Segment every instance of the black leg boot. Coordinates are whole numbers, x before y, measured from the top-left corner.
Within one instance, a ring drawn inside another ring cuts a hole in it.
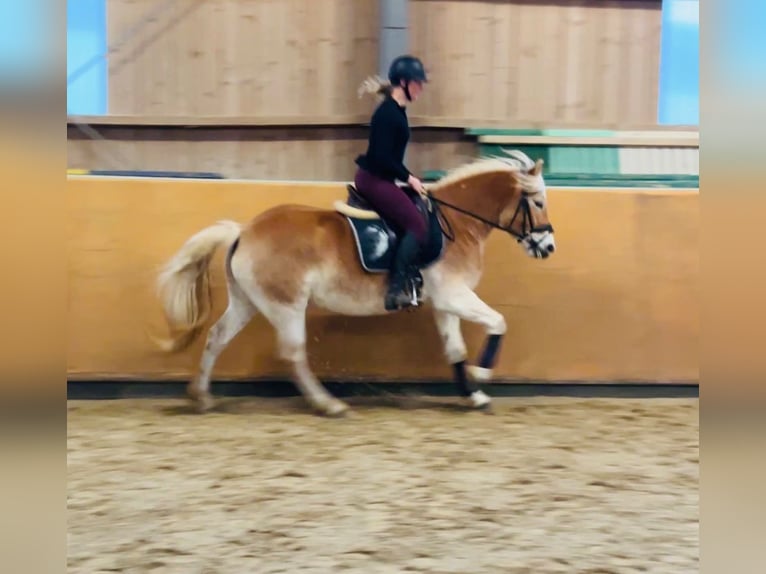
[[[416,267],[415,263],[420,247],[414,235],[408,232],[401,238],[394,260],[389,280],[389,287],[385,299],[385,306],[386,310],[391,311],[406,307],[411,305],[412,297],[412,293],[408,292],[410,287],[409,274]]]

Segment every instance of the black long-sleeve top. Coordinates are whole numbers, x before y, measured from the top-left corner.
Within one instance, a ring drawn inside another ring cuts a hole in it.
[[[356,164],[363,169],[377,176],[390,181],[397,179],[406,182],[411,172],[403,164],[404,153],[410,136],[410,131],[405,107],[401,106],[388,94],[375,111],[371,120],[368,148],[366,154],[359,155],[356,159]]]

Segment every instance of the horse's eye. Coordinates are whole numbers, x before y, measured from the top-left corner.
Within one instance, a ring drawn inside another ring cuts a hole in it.
[[[539,208],[539,209],[543,209],[544,206],[542,202],[538,201],[534,201],[535,206]]]

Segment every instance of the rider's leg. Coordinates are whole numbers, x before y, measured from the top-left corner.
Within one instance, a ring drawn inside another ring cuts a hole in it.
[[[408,281],[415,274],[416,268],[415,262],[420,250],[420,243],[412,232],[406,231],[401,238],[394,256],[390,274],[388,289],[385,299],[385,308],[390,311],[411,305],[412,295],[406,289]]]
[[[355,180],[357,189],[371,204],[376,211],[398,231],[400,238],[397,250],[394,256],[385,303],[387,310],[393,310],[408,304],[411,298],[405,291],[408,276],[413,268],[420,249],[425,244],[427,237],[427,226],[425,220],[405,192],[395,184],[376,177],[363,170],[358,170]]]

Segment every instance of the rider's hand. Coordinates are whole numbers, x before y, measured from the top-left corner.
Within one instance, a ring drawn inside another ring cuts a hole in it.
[[[410,173],[407,183],[417,192],[423,196],[426,196],[426,191],[422,183],[418,178],[411,174]]]

